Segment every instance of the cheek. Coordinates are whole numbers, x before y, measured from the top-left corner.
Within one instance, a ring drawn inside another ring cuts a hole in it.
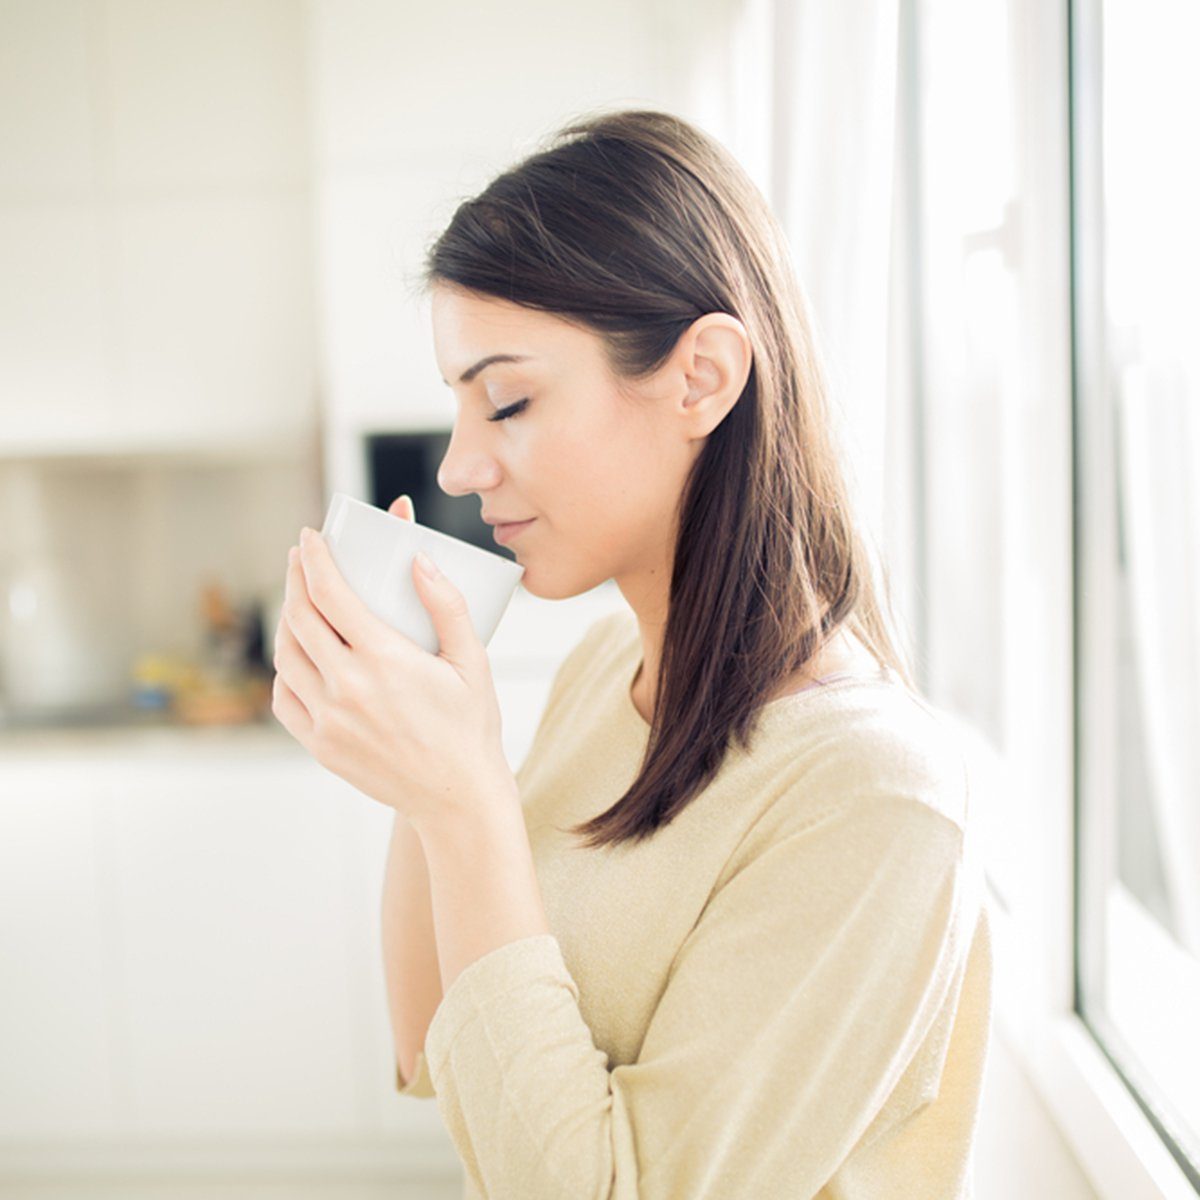
[[[618,549],[640,535],[641,528],[658,525],[668,483],[655,430],[637,422],[629,412],[613,411],[603,420],[582,421],[579,408],[572,414],[564,414],[562,420],[538,429],[509,462],[518,479],[521,492],[534,511],[544,513],[553,528],[574,543],[600,552],[610,545]],[[590,412],[611,407],[611,401],[598,399],[580,408]]]
[[[644,562],[659,562],[666,511],[675,503],[654,430],[636,430],[627,413],[620,416],[608,422],[563,421],[557,429],[540,430],[520,447],[520,457],[509,458],[516,490],[544,522],[544,531],[527,539],[520,558],[527,568],[525,588],[547,599],[577,595]]]
[[[619,552],[641,539],[644,527],[655,525],[660,504],[658,494],[662,487],[661,464],[656,458],[653,445],[630,438],[627,427],[620,436],[596,436],[576,442],[564,451],[554,466],[558,478],[557,494],[566,500],[565,513],[572,524],[572,532],[597,551]]]

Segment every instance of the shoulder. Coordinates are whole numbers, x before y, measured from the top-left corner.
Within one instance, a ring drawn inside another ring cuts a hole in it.
[[[917,825],[949,823],[965,834],[970,810],[970,783],[966,750],[956,726],[924,699],[894,680],[870,680],[831,692],[814,710],[798,705],[794,717],[774,722],[753,749],[777,782],[770,803],[772,823],[810,820],[816,808],[880,812],[881,808],[894,808],[893,820],[909,820]]]
[[[739,837],[717,880],[717,891],[747,871],[746,879],[777,871],[794,881],[798,893],[813,887],[821,897],[839,897],[852,907],[870,893],[883,908],[925,904],[934,892],[949,914],[956,904],[970,905],[975,885],[967,824],[968,784],[963,756],[930,713],[906,698],[906,690],[867,686],[844,689],[836,702],[798,722],[789,734],[780,724],[772,730],[771,749],[751,776],[759,788],[750,825]]]
[[[843,728],[831,740],[828,769],[841,774],[846,783],[868,794],[877,794],[915,801],[965,830],[969,805],[969,783],[965,747],[956,730],[938,709],[900,684],[887,682],[865,690],[859,706],[848,714]]]

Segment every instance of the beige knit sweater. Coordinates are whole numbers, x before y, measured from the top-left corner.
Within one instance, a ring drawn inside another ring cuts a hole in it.
[[[433,1098],[465,1165],[465,1200],[966,1200],[972,1196],[971,1161],[991,1024],[992,962],[987,901],[964,755],[948,724],[893,676],[837,677],[766,705],[749,751],[732,750],[707,789],[648,842],[587,851],[562,830],[609,807],[637,774],[650,731],[629,694],[642,654],[635,616],[622,610],[594,623],[558,670],[532,746],[516,776],[551,933],[524,938],[488,953],[457,976],[433,1017],[414,1078],[399,1094]]]

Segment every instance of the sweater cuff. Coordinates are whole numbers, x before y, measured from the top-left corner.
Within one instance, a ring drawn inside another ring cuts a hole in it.
[[[395,1067],[395,1089],[398,1094],[418,1098],[433,1098],[435,1094],[424,1051],[419,1051],[414,1066],[414,1073],[412,1079],[405,1083],[402,1077],[399,1064],[392,1056]]]
[[[424,1050],[435,1089],[439,1078],[447,1066],[452,1047],[461,1031],[483,1014],[490,1003],[510,993],[528,988],[532,982],[548,980],[567,987],[575,1000],[579,998],[578,989],[567,968],[557,938],[550,932],[521,938],[491,950],[464,968],[444,994],[427,1031]]]

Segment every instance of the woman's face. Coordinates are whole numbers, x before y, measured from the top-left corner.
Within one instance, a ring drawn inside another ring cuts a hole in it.
[[[450,444],[438,472],[438,485],[450,496],[478,493],[483,516],[506,521],[534,520],[508,545],[525,570],[522,583],[531,594],[554,599],[578,595],[613,577],[630,600],[666,590],[674,536],[675,508],[690,466],[702,448],[704,429],[686,402],[690,385],[683,370],[666,369],[625,396],[605,363],[600,337],[552,315],[440,283],[431,292],[435,359],[459,406]],[[488,365],[466,380],[460,378],[482,360],[496,354],[520,356],[526,361]],[[502,422],[489,419],[514,404],[521,410]]]

